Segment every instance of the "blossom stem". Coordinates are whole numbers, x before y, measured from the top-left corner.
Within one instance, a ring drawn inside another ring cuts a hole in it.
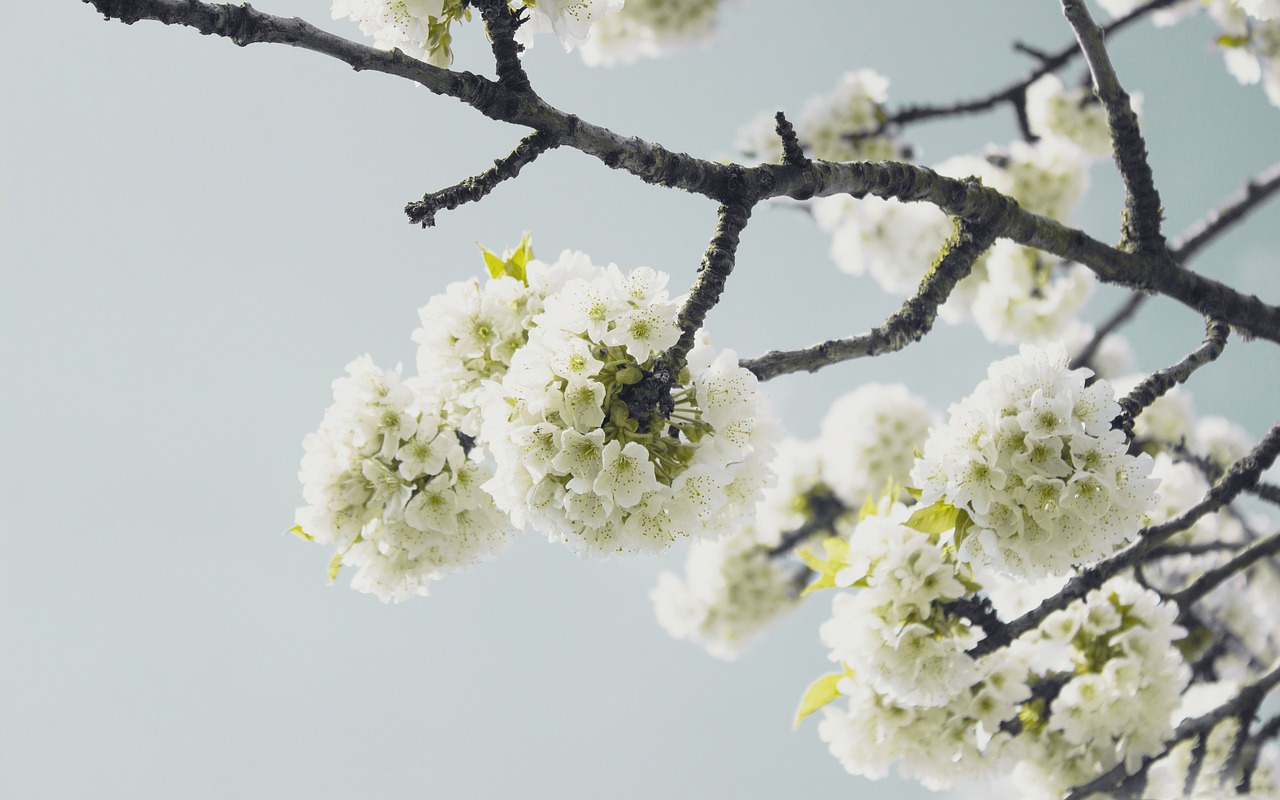
[[[1175,386],[1188,380],[1195,370],[1217,359],[1224,350],[1230,327],[1218,319],[1206,317],[1206,334],[1200,346],[1178,362],[1165,369],[1157,371],[1142,381],[1127,395],[1119,401],[1121,413],[1112,423],[1113,427],[1123,431],[1127,439],[1132,440],[1134,421],[1138,414]]]
[[[441,210],[451,210],[466,203],[478,201],[490,193],[499,183],[517,177],[522,169],[543,153],[558,146],[558,142],[551,136],[540,130],[523,138],[515,149],[505,157],[495,160],[492,168],[444,189],[423,195],[422,200],[409,202],[404,209],[410,223],[419,224],[424,228],[434,226],[436,213]]]

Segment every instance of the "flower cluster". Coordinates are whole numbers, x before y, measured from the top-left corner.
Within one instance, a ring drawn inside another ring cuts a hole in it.
[[[976,287],[969,312],[988,341],[1005,343],[1057,340],[1068,329],[1094,288],[1093,274],[1081,264],[1069,264],[1055,276],[1055,259],[1040,251],[1018,245],[1008,240],[998,240],[985,258],[986,277]]]
[[[366,355],[348,365],[346,377],[333,382],[334,404],[327,410],[318,431],[304,438],[305,453],[299,475],[308,506],[297,510],[295,531],[319,543],[338,547],[330,574],[336,573],[339,563],[357,568],[352,587],[378,595],[385,603],[427,594],[429,581],[497,555],[510,540],[510,529],[481,485],[491,477],[491,470],[466,453],[466,439],[445,424],[411,387],[400,381],[399,369],[384,373]]]
[[[512,8],[528,10],[528,19],[517,29],[516,41],[526,48],[533,46],[533,36],[538,33],[554,33],[560,40],[566,53],[582,45],[590,38],[594,25],[608,14],[618,12],[623,6],[624,0],[535,0],[509,0]]]
[[[628,0],[620,12],[603,16],[592,30],[589,39],[578,48],[583,61],[590,66],[632,63],[642,57],[659,58],[707,42],[715,33],[719,10],[725,0]]]
[[[1100,380],[1086,387],[1087,370],[1068,370],[1066,351],[1060,344],[1042,348],[1024,345],[1019,355],[995,363],[972,395],[951,407],[949,423],[934,429],[911,475],[926,505],[942,501],[963,511],[974,525],[960,543],[964,557],[1002,572],[1029,577],[1064,573],[1071,567],[1104,557],[1135,534],[1152,502],[1156,481],[1146,478],[1152,466],[1150,456],[1129,456],[1123,434],[1109,427],[1119,410],[1109,383]]]
[[[373,38],[377,47],[388,50],[397,48],[409,55],[439,67],[447,67],[453,60],[450,26],[452,22],[470,18],[470,12],[460,0],[333,0],[331,16],[335,19],[347,18],[358,23],[362,33]]]
[[[692,641],[717,658],[732,660],[738,657],[755,636],[769,623],[796,605],[798,588],[795,574],[770,553],[769,547],[758,539],[753,528],[749,526],[718,541],[698,541],[691,546],[686,560],[684,578],[672,572],[662,572],[650,595],[660,624],[674,638]]]
[[[870,69],[863,69],[855,72],[846,72],[831,93],[811,99],[805,106],[797,128],[799,139],[814,158],[830,161],[880,161],[900,158],[903,154],[900,145],[881,130],[886,117],[883,105],[887,99],[888,79]]]
[[[1176,622],[1177,606],[1160,602],[1159,596],[1128,578],[1114,578],[1061,611],[1054,612],[1026,639],[1036,654],[1031,685],[1034,698],[1020,714],[1024,752],[1016,774],[1022,787],[1032,796],[1054,797],[1121,764],[1128,773],[1134,772],[1146,758],[1161,753],[1174,728],[1174,716],[1191,674],[1175,644],[1187,634]]]
[[[475,437],[479,431],[479,390],[484,382],[502,380],[516,352],[526,343],[532,318],[542,311],[544,298],[572,279],[594,276],[594,269],[586,255],[568,250],[552,265],[532,259],[527,240],[514,252],[509,252],[506,259],[492,259],[498,264],[511,264],[516,275],[499,272],[483,283],[475,279],[450,284],[443,294],[433,296],[419,312],[421,325],[413,334],[413,340],[418,343],[417,366],[420,375],[432,375],[430,384],[423,388],[435,394],[447,418],[461,431]]]
[[[821,424],[819,443],[823,481],[847,506],[856,507],[886,491],[890,484],[900,485],[906,482],[913,464],[915,448],[922,446],[938,416],[924,399],[912,393],[902,384],[868,383],[838,398],[829,408]]]
[[[759,418],[762,401],[753,375],[738,366],[731,351],[718,354],[706,343],[694,347],[678,376],[657,359],[678,340],[677,303],[667,298],[667,275],[642,267],[625,274],[612,264],[590,280],[577,277],[546,298],[544,311],[532,319],[528,343],[516,353],[501,383],[491,384],[484,396],[481,436],[497,461],[496,476],[486,486],[519,527],[527,524],[583,555],[604,556],[623,553],[660,551],[679,538],[716,536],[746,520],[767,477],[771,427]]]

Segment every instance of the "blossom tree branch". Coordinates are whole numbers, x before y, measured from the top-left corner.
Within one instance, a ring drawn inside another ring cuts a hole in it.
[[[1015,49],[1032,56],[1040,62],[1038,67],[1025,77],[979,98],[942,105],[916,105],[906,107],[888,116],[878,132],[894,127],[901,128],[913,122],[950,117],[990,110],[1006,102],[1014,105],[1016,109],[1023,104],[1026,89],[1037,80],[1059,69],[1081,54],[1078,44],[1074,42],[1052,53],[1041,52],[1024,44],[1015,45]],[[1178,0],[1150,0],[1127,14],[1112,21],[1103,27],[1102,31],[1106,34],[1118,32],[1157,10],[1171,5]]]
[[[1280,162],[1247,181],[1237,193],[1188,227],[1169,243],[1170,253],[1178,263],[1184,265],[1198,254],[1201,249],[1240,221],[1280,190]],[[1129,320],[1151,295],[1135,293],[1098,327],[1090,341],[1073,360],[1072,368],[1089,365],[1103,339]]]
[[[938,310],[960,281],[969,274],[974,262],[995,240],[994,229],[957,219],[953,235],[943,246],[940,256],[922,282],[916,294],[880,326],[860,336],[831,341],[799,350],[769,352],[757,358],[743,361],[742,365],[763,380],[802,370],[813,372],[825,366],[842,361],[899,350],[920,339],[930,330],[936,318]]]
[[[1095,24],[1083,0],[1062,0],[1062,8],[1075,33],[1093,78],[1095,92],[1104,107],[1113,143],[1113,153],[1125,190],[1125,208],[1122,221],[1121,248],[1141,252],[1161,252],[1164,248],[1164,240],[1160,230],[1162,206],[1147,157],[1146,146],[1128,95],[1121,85],[1105,47],[1104,31]]]
[[[1206,318],[1206,334],[1200,346],[1178,362],[1163,370],[1159,370],[1140,382],[1129,394],[1119,401],[1122,412],[1113,422],[1113,426],[1123,431],[1128,439],[1132,439],[1134,422],[1139,413],[1178,384],[1186,382],[1195,370],[1217,359],[1224,349],[1230,329],[1227,325],[1213,318]]]
[[[1280,531],[1255,542],[1222,565],[1204,572],[1189,585],[1169,596],[1179,607],[1185,609],[1210,592],[1230,577],[1249,568],[1259,560],[1280,552]]]
[[[946,178],[926,168],[900,163],[845,163],[815,162],[802,166],[786,164],[746,167],[716,163],[669,150],[636,137],[625,137],[549,106],[533,92],[471,74],[432,67],[396,51],[380,51],[328,34],[298,19],[283,19],[243,6],[214,5],[191,0],[85,0],[108,17],[132,23],[144,18],[193,27],[205,34],[221,35],[241,45],[259,42],[283,43],[332,56],[359,70],[378,71],[412,80],[434,92],[461,100],[492,119],[528,127],[650,183],[677,188],[725,203],[748,202],[784,196],[796,199],[843,194],[929,202],[949,214],[995,227],[995,235],[1087,265],[1103,280],[1143,291],[1159,291],[1201,312],[1221,318],[1246,335],[1280,342],[1280,309],[1177,266],[1166,253],[1126,253],[1059,223],[1024,211],[1008,196],[974,183]]]
[[[558,146],[558,142],[545,133],[539,131],[524,137],[513,152],[503,158],[495,160],[492,168],[452,186],[424,195],[422,200],[408,203],[404,209],[411,223],[419,224],[424,228],[434,226],[436,213],[441,210],[451,210],[466,203],[478,201],[490,193],[499,183],[517,177],[522,169],[543,153]]]

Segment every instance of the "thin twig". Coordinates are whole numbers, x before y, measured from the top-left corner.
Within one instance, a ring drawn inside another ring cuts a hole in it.
[[[430,227],[434,225],[436,213],[441,210],[451,210],[463,204],[480,200],[492,191],[499,183],[517,177],[523,168],[543,153],[559,145],[549,134],[539,131],[525,137],[509,155],[494,161],[494,166],[486,171],[445,189],[425,194],[421,200],[406,204],[405,211],[410,223]]]
[[[1182,609],[1186,609],[1234,575],[1247,569],[1261,559],[1280,552],[1280,531],[1254,542],[1225,563],[1203,573],[1188,586],[1170,595],[1170,599]]]
[[[1125,433],[1126,439],[1132,439],[1135,419],[1141,411],[1149,406],[1175,386],[1186,381],[1199,368],[1217,359],[1224,350],[1230,327],[1219,320],[1206,317],[1206,333],[1201,345],[1174,365],[1154,373],[1143,380],[1119,402],[1121,413],[1111,424]]]
[[[899,128],[914,122],[981,112],[992,109],[1005,102],[1014,102],[1032,83],[1064,66],[1081,53],[1077,43],[1073,42],[1053,53],[1033,53],[1041,64],[1024,78],[979,98],[937,106],[923,105],[908,106],[888,116],[882,128],[894,127]],[[1110,22],[1102,29],[1108,34],[1120,31],[1155,11],[1173,4],[1179,0],[1150,0],[1129,13]],[[1023,52],[1031,52],[1024,47]]]
[[[1227,229],[1242,219],[1280,189],[1280,163],[1276,163],[1261,173],[1247,181],[1237,193],[1191,225],[1170,243],[1170,252],[1181,263],[1185,263],[1196,255],[1198,251]]]
[[[968,275],[975,260],[991,245],[995,237],[991,228],[957,220],[955,231],[943,248],[939,258],[922,282],[916,294],[880,326],[863,335],[840,340],[833,340],[805,349],[789,351],[774,351],[741,363],[763,381],[784,374],[805,370],[812,372],[831,364],[862,357],[897,351],[922,338],[931,328],[936,318],[938,309],[947,299],[958,282]]]
[[[1071,369],[1077,369],[1081,367],[1089,367],[1103,340],[1123,324],[1129,320],[1150,296],[1145,294],[1134,292],[1127,301],[1109,316],[1097,329],[1088,343],[1075,357],[1071,363]]]

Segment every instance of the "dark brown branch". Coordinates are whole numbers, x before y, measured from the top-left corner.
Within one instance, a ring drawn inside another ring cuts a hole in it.
[[[810,164],[810,159],[804,155],[793,126],[786,118],[783,112],[779,111],[775,116],[775,129],[781,141],[783,152],[782,163],[794,166],[805,167]]]
[[[833,532],[836,521],[845,513],[850,510],[839,498],[828,492],[812,494],[806,498],[806,504],[809,515],[805,522],[795,529],[787,532],[782,535],[778,544],[769,549],[768,554],[772,557],[782,556],[788,553],[798,545],[819,532]]]
[[[1247,569],[1259,560],[1280,552],[1280,531],[1255,542],[1225,563],[1202,574],[1183,589],[1171,595],[1171,599],[1184,610],[1234,575]]]
[[[451,210],[463,204],[478,201],[488,194],[500,183],[518,176],[523,167],[548,150],[559,145],[551,136],[540,131],[523,138],[512,153],[501,159],[495,160],[492,168],[445,189],[424,195],[422,200],[408,203],[404,208],[410,223],[419,224],[424,228],[434,226],[436,213],[441,210]]]
[[[1089,367],[1101,344],[1104,339],[1132,317],[1150,296],[1142,293],[1133,293],[1125,303],[1114,311],[1097,329],[1088,343],[1076,356],[1071,363],[1071,368]]]
[[[1247,455],[1232,465],[1220,482],[1213,486],[1202,500],[1174,519],[1142,530],[1133,544],[1104,560],[1082,570],[1059,591],[1036,607],[1006,624],[1007,640],[1016,639],[1038,626],[1049,614],[1063,608],[1101,586],[1108,579],[1133,566],[1177,533],[1187,529],[1203,517],[1225,506],[1258,480],[1259,475],[1269,467],[1280,453],[1280,424],[1276,424]],[[979,642],[969,653],[976,658],[999,648],[999,643],[989,639]]]
[[[958,219],[952,236],[944,245],[939,258],[921,283],[918,292],[880,326],[865,334],[846,339],[829,341],[806,349],[787,351],[774,351],[741,363],[761,380],[803,370],[812,372],[828,365],[851,359],[897,351],[922,338],[931,328],[936,318],[938,309],[961,280],[968,275],[974,262],[994,242],[995,234],[991,227],[976,225]]]
[[[1280,734],[1280,713],[1270,718],[1257,729],[1249,738],[1243,749],[1241,759],[1241,779],[1238,785],[1240,791],[1246,794],[1251,791],[1252,779],[1262,747],[1270,740]]]
[[[1146,147],[1129,96],[1120,83],[1106,49],[1103,30],[1096,25],[1082,0],[1062,0],[1063,12],[1074,31],[1093,78],[1095,92],[1104,107],[1113,145],[1113,155],[1125,189],[1125,206],[1122,219],[1121,248],[1141,252],[1162,252],[1165,246],[1161,228],[1162,206],[1149,163]]]
[[[1224,322],[1207,317],[1205,336],[1200,346],[1174,365],[1154,373],[1142,381],[1127,395],[1119,401],[1122,413],[1112,422],[1112,426],[1123,431],[1127,439],[1132,439],[1134,422],[1138,414],[1175,386],[1188,380],[1195,370],[1217,359],[1224,349],[1230,329]]]
[[[1187,228],[1170,242],[1169,247],[1172,256],[1179,263],[1184,265],[1196,256],[1202,248],[1241,220],[1280,190],[1280,162],[1247,181],[1241,190]],[[1098,328],[1093,337],[1072,362],[1072,369],[1089,365],[1103,339],[1129,320],[1150,296],[1138,293],[1133,295],[1104,322]]]
[[[990,110],[1006,102],[1015,102],[1030,85],[1044,76],[1058,70],[1080,54],[1080,48],[1073,42],[1053,53],[1034,52],[1025,47],[1019,48],[1035,57],[1041,62],[1037,68],[1024,78],[980,98],[937,106],[923,105],[908,106],[888,116],[884,127],[901,127],[913,122],[977,113]],[[1108,34],[1122,30],[1158,9],[1171,5],[1178,0],[1151,0],[1127,14],[1108,23],[1103,29]]]
[[[748,223],[752,207],[749,203],[724,204],[719,208],[717,225],[699,268],[694,284],[675,321],[682,332],[676,343],[661,356],[639,382],[626,387],[620,396],[629,408],[631,417],[639,422],[643,431],[656,408],[660,417],[665,418],[670,414],[672,401],[670,391],[685,366],[687,357],[694,344],[697,331],[701,328],[709,311],[718,303],[729,275],[733,270],[740,234]]]
[[[500,84],[516,92],[531,92],[531,86],[520,59],[520,53],[523,47],[514,40],[516,30],[526,20],[504,0],[470,0],[479,9],[484,22],[494,57],[496,70]]]
[[[1170,249],[1174,257],[1181,263],[1185,263],[1196,255],[1200,249],[1230,227],[1242,219],[1280,189],[1280,163],[1277,163],[1245,183],[1242,189],[1218,207],[1190,226],[1171,242]]]

